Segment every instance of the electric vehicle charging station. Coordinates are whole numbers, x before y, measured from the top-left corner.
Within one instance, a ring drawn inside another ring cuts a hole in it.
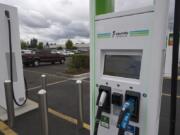
[[[114,12],[114,0],[92,0],[91,3],[91,135],[158,135],[159,121],[161,103],[162,83],[165,63],[166,43],[166,39],[168,24],[168,18],[169,0],[154,0],[150,5],[143,7],[124,11]]]
[[[1,57],[0,64],[1,65],[0,72],[0,106],[5,109],[6,109],[5,93],[4,86],[4,81],[7,80],[11,80],[11,63],[12,65],[13,89],[14,93],[14,97],[17,103],[20,105],[24,103],[26,99],[24,79],[22,62],[21,53],[19,31],[19,26],[17,10],[15,7],[8,6],[6,5],[0,4],[0,52],[0,59]],[[11,53],[10,48],[10,41],[12,44],[12,53]],[[10,57],[12,56],[12,63],[9,62],[11,62]],[[16,106],[15,104],[15,108],[18,108],[17,104]],[[11,56],[10,53],[12,54]]]

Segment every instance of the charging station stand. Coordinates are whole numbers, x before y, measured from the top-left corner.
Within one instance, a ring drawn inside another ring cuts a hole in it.
[[[168,24],[168,12],[169,0],[156,0],[149,6],[138,9],[134,9],[127,11],[114,13],[106,12],[97,15],[97,0],[92,0],[91,3],[91,62],[91,82],[90,86],[91,92],[91,135],[93,135],[95,124],[97,120],[96,116],[98,97],[104,90],[107,93],[108,99],[103,109],[98,128],[98,135],[119,135],[117,126],[118,118],[123,103],[127,101],[129,97],[132,98],[136,101],[134,107],[135,108],[124,135],[158,135],[159,122],[161,103],[162,83],[165,63],[166,43],[166,39]]]
[[[12,48],[13,54],[12,52],[13,60],[13,64],[12,62],[13,68],[13,75],[14,95],[18,103],[20,104],[24,102],[26,98],[25,93],[25,87],[23,71],[22,58],[21,53],[19,31],[19,26],[17,10],[15,7],[8,6],[3,4],[0,4],[0,20],[1,18],[0,25],[0,66],[1,64],[0,73],[0,118],[1,120],[5,120],[7,119],[6,110],[6,103],[5,96],[4,81],[6,80],[10,80],[10,64],[9,56],[10,58],[9,52],[10,54],[9,47],[9,37],[8,20],[6,16],[5,15],[5,11],[9,11],[10,15],[11,27],[11,32]],[[37,108],[37,104],[29,100],[27,100],[27,102],[24,106],[20,107],[19,108],[16,104],[15,107],[16,111],[16,115],[20,115],[21,114]]]

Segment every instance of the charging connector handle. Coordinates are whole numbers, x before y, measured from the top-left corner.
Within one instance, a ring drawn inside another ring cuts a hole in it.
[[[127,127],[129,123],[131,117],[134,110],[134,106],[135,102],[133,99],[130,99],[126,102],[125,102],[121,110],[117,124],[117,127],[121,130],[125,131],[125,130]]]
[[[99,107],[103,107],[106,99],[107,98],[107,94],[104,90],[101,94],[100,99],[98,105]]]
[[[98,131],[99,124],[101,117],[101,113],[102,115],[103,108],[107,99],[107,92],[103,91],[100,96],[100,99],[98,103],[98,107],[97,111],[95,124],[94,131],[94,135],[97,135]]]

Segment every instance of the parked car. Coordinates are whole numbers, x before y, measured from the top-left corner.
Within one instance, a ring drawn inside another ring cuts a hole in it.
[[[21,54],[33,54],[35,52],[31,50],[26,50],[22,49],[21,52]]]
[[[57,51],[57,53],[62,54],[66,56],[71,56],[75,54],[75,53],[70,51],[64,50],[60,50],[62,51]]]
[[[48,50],[45,50],[41,51],[36,51],[35,53],[29,54],[22,54],[22,56],[23,64],[29,66],[27,65],[39,66],[41,62],[49,62],[53,64],[57,63],[55,62],[60,62],[62,65],[65,61],[65,56],[62,54],[55,53]]]

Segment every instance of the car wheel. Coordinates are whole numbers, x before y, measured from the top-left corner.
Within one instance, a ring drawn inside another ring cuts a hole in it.
[[[25,63],[24,65],[23,63],[24,67],[28,67],[29,65],[29,63]]]
[[[62,58],[60,61],[60,64],[64,64],[65,62],[64,58],[63,60]]]
[[[33,65],[36,67],[38,67],[40,64],[39,60],[34,60]]]

